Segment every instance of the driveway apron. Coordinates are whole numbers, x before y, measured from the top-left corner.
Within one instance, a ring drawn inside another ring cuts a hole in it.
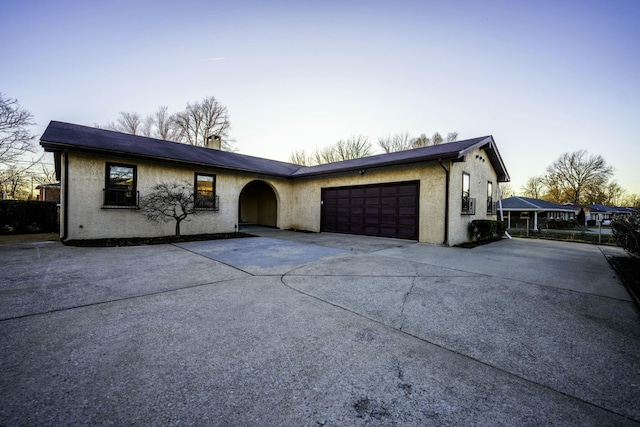
[[[98,424],[183,425],[555,425],[640,425],[640,316],[598,246],[514,239],[472,249],[448,248],[407,241],[331,234],[308,234],[256,228],[250,231],[260,237],[129,248],[72,248],[53,242],[0,243],[3,271],[0,277],[0,425],[75,425]],[[607,254],[620,252],[607,247]]]

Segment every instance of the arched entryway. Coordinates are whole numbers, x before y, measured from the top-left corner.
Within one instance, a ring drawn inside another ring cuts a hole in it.
[[[276,195],[272,187],[265,182],[256,180],[249,183],[242,190],[239,197],[239,224],[252,224],[270,227],[277,227],[277,200]]]

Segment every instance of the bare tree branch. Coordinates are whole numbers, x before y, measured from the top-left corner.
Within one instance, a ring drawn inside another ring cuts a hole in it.
[[[389,153],[407,150],[413,148],[411,140],[409,133],[405,131],[405,132],[393,134],[383,138],[378,138],[378,145],[385,153]]]
[[[310,162],[308,157],[306,154],[305,150],[297,150],[292,153],[291,154],[289,159],[290,163],[291,163],[303,166],[307,166]]]
[[[0,92],[0,165],[11,166],[24,155],[28,152],[35,152],[35,135],[30,132],[28,127],[34,125],[32,113],[20,107],[16,99],[7,98]]]
[[[606,185],[613,173],[613,167],[609,166],[603,157],[599,155],[590,155],[585,150],[581,150],[571,153],[564,153],[551,165],[547,169],[546,185],[555,195],[565,200],[579,204],[584,201],[587,192],[589,188],[600,188]]]
[[[182,112],[176,114],[176,124],[180,132],[181,139],[185,142],[191,145],[204,146],[208,137],[215,135],[221,137],[223,149],[230,151],[234,151],[229,140],[229,134],[231,126],[228,112],[226,107],[221,104],[212,96],[204,98],[201,102],[193,103],[188,103],[186,109]]]
[[[180,130],[176,123],[176,115],[172,114],[169,114],[167,106],[160,106],[152,113],[145,118],[143,125],[143,135],[150,137],[170,141],[180,142]]]
[[[143,125],[140,113],[134,112],[120,112],[118,119],[114,122],[107,123],[104,128],[115,131],[137,135],[143,135]]]
[[[140,213],[144,215],[149,221],[162,221],[164,222],[175,221],[175,236],[180,238],[180,226],[190,215],[195,213],[194,204],[195,197],[192,186],[188,183],[168,182],[156,184],[147,195],[140,200]]]

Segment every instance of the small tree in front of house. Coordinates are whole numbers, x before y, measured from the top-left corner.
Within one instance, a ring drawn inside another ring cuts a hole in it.
[[[171,182],[163,182],[154,186],[149,193],[140,200],[140,213],[144,215],[149,221],[159,221],[166,222],[175,221],[175,237],[180,239],[180,225],[184,221],[192,214],[196,212],[194,208],[194,197],[193,186],[187,183]]]

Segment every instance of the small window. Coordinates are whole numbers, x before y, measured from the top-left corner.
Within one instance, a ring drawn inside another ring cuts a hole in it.
[[[470,175],[467,173],[463,173],[462,178],[462,206],[461,213],[471,215],[475,214],[475,199],[470,197]]]
[[[487,213],[490,214],[495,214],[494,204],[493,201],[493,185],[491,181],[488,181],[487,186]]]
[[[215,175],[195,173],[195,187],[194,191],[195,197],[195,209],[203,209],[214,210],[217,208],[216,203],[215,187],[216,179]]]
[[[104,198],[104,205],[118,207],[133,207],[137,206],[138,202],[137,192],[136,188],[137,184],[137,170],[136,166],[122,164],[106,163],[106,172]]]

